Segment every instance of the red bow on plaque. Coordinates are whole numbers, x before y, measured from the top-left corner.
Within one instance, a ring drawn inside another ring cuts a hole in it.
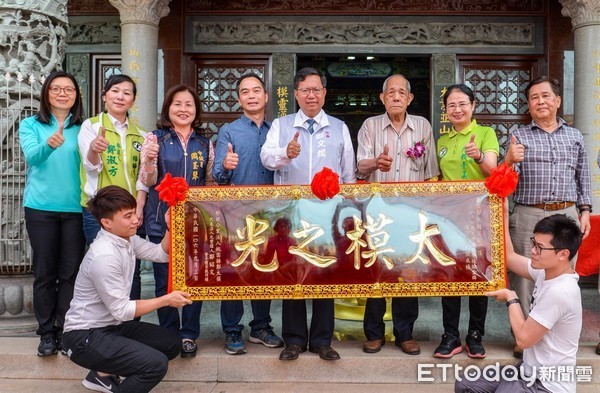
[[[511,194],[515,191],[518,181],[518,175],[513,168],[511,164],[510,168],[506,163],[503,163],[493,169],[489,177],[485,181],[485,185],[489,192],[503,198]]]
[[[311,189],[314,195],[318,197],[319,199],[324,200],[328,198],[332,198],[339,193],[340,189],[339,182],[339,175],[331,170],[330,168],[324,167],[321,171],[315,174],[311,183]]]
[[[156,186],[156,190],[158,191],[159,199],[167,203],[170,207],[174,206],[181,201],[185,201],[187,192],[189,186],[186,181],[183,177],[173,177],[168,172],[158,186]]]

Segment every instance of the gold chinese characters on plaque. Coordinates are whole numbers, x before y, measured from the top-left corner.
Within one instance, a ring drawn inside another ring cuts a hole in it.
[[[170,268],[170,288],[190,292],[195,300],[371,297],[480,295],[487,291],[505,287],[506,273],[504,262],[504,233],[502,199],[488,193],[482,182],[425,182],[421,183],[382,183],[342,185],[340,195],[326,201],[318,200],[307,186],[196,187],[189,190],[187,199],[172,209],[172,254]]]

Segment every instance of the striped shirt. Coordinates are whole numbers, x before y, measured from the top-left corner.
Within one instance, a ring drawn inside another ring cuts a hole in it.
[[[440,175],[436,154],[435,143],[430,123],[423,117],[406,114],[406,118],[400,130],[395,129],[386,113],[366,119],[358,133],[358,143],[357,162],[366,159],[372,159],[378,157],[383,151],[386,144],[388,145],[388,153],[393,159],[390,171],[384,172],[378,170],[368,173],[358,173],[358,178],[373,182],[421,181]],[[407,150],[414,147],[416,142],[422,142],[426,149],[423,156],[415,159],[410,158],[407,154]]]
[[[533,120],[529,125],[517,129],[513,134],[525,148],[525,157],[523,161],[516,164],[519,175],[519,181],[514,196],[514,201],[521,204],[537,204],[545,202],[576,202],[577,206],[586,205],[591,205],[591,182],[589,165],[584,140],[580,131],[567,125],[563,119],[558,118],[559,127],[551,134],[543,130]]]

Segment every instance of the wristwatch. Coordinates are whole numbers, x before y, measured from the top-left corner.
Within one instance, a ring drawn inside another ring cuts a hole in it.
[[[521,303],[519,298],[514,298],[510,300],[509,299],[506,303],[507,308],[508,307],[512,304],[519,304]]]

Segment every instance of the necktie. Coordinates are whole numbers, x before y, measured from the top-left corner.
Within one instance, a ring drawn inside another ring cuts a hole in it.
[[[307,121],[308,125],[309,123],[308,130],[311,135],[314,133],[314,125],[316,121],[313,119],[308,119]]]

